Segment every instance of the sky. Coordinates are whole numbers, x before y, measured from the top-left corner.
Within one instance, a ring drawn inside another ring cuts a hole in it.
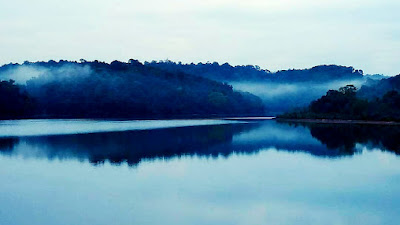
[[[0,0],[0,64],[12,63],[21,63],[25,61],[70,60],[77,60],[81,59],[106,61],[136,59],[141,61],[166,60],[180,61],[184,63],[210,62],[229,63],[233,65],[258,65],[262,68],[273,71],[294,68],[306,68],[323,64],[334,64],[352,66],[369,74],[396,75],[400,73],[400,0],[222,0],[118,0],[114,1],[104,0]]]

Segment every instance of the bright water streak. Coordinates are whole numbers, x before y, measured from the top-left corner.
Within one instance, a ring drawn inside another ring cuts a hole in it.
[[[167,128],[195,126],[216,125],[238,123],[238,121],[215,119],[203,119],[169,120],[129,120],[125,121],[105,120],[83,120],[41,119],[36,120],[6,120],[0,121],[0,137],[38,136],[76,134],[108,132],[130,131],[133,130],[143,130]]]

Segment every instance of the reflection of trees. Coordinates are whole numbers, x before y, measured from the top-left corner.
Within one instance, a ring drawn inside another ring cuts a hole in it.
[[[28,156],[43,157],[50,159],[76,159],[82,161],[89,161],[94,164],[100,164],[106,161],[116,164],[126,162],[130,165],[135,165],[144,160],[150,160],[159,158],[168,159],[173,157],[190,156],[212,157],[227,156],[234,154],[252,154],[267,149],[274,149],[287,152],[303,152],[318,157],[334,158],[354,155],[357,143],[378,148],[400,154],[400,127],[394,126],[380,126],[345,124],[323,124],[297,123],[287,124],[270,121],[265,123],[235,124],[173,128],[124,132],[85,134],[39,137],[26,137],[7,139],[0,139],[0,153],[9,155],[16,154],[27,154]]]
[[[245,124],[229,124],[227,125],[203,126],[163,129],[122,132],[83,134],[57,136],[37,137],[29,137],[23,138],[23,142],[29,147],[42,150],[47,158],[52,159],[78,158],[80,160],[88,160],[94,164],[98,164],[107,161],[116,164],[126,162],[130,165],[134,165],[145,159],[164,158],[168,158],[176,156],[193,155],[212,157],[223,156],[228,156],[234,152],[231,145],[233,134],[241,132],[250,129],[257,125]],[[1,145],[0,149],[13,149],[13,143],[8,139],[4,139],[9,145]],[[244,148],[243,151],[248,151]]]
[[[0,152],[5,153],[11,153],[15,144],[17,144],[19,140],[16,138],[0,138]]]
[[[328,124],[306,123],[297,123],[297,125],[301,125],[309,128],[312,136],[320,141],[330,149],[338,149],[344,153],[353,154],[356,149],[356,144],[363,144],[393,152],[396,154],[400,154],[400,126],[353,124]]]

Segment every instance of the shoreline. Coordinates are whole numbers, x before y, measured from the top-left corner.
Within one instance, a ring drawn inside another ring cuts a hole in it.
[[[361,120],[351,120],[331,119],[292,119],[276,118],[276,121],[289,122],[307,123],[311,123],[330,124],[359,124],[378,125],[400,125],[400,122],[390,121],[381,121]]]
[[[0,121],[9,121],[34,120],[38,121],[43,120],[63,120],[67,121],[69,120],[73,121],[80,120],[84,120],[107,121],[129,121],[138,120],[142,121],[171,120],[217,120],[240,121],[245,121],[268,120],[272,120],[276,119],[276,117],[270,116],[259,116],[227,117],[222,116],[220,117],[215,117],[211,116],[209,117],[199,117],[193,116],[195,117],[161,117],[157,118],[149,117],[143,117],[121,118],[105,118],[97,117],[79,118],[81,117],[73,118],[59,118],[55,117],[55,118],[50,117],[36,118],[14,118],[10,119],[0,118]]]

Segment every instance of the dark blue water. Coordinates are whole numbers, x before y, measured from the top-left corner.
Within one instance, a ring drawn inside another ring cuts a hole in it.
[[[220,225],[233,224],[360,224],[364,225],[381,224],[397,225],[400,218],[400,128],[396,126],[295,124],[279,123],[275,121],[255,121],[247,123],[219,120],[133,121],[42,120],[38,121],[4,121],[0,123],[0,225],[118,224],[216,224]]]

